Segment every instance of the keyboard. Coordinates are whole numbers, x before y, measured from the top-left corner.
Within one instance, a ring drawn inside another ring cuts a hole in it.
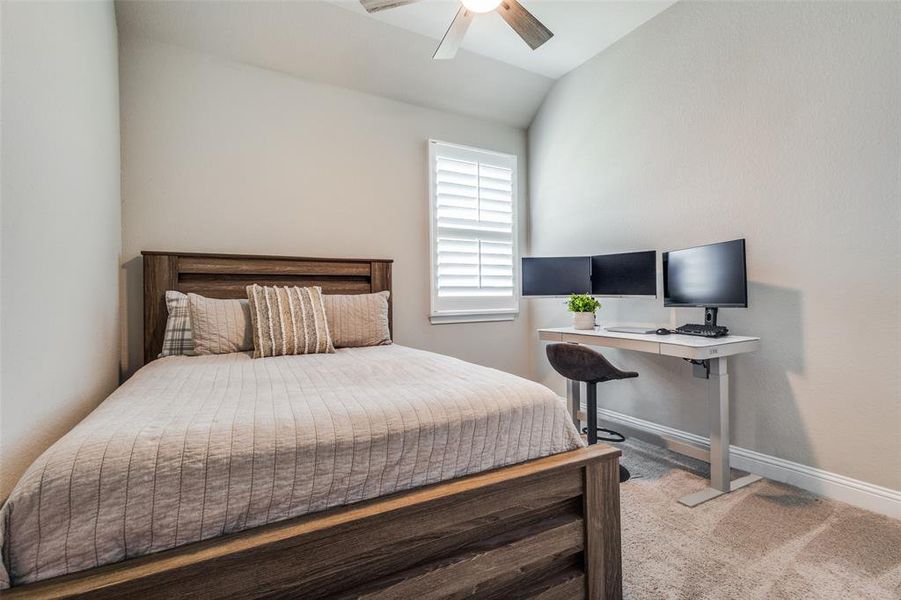
[[[685,324],[672,331],[678,334],[699,336],[703,337],[714,338],[722,337],[728,335],[728,328],[724,326],[716,326],[701,324]]]

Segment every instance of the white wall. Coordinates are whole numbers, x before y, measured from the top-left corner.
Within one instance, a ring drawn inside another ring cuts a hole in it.
[[[721,309],[720,321],[735,332],[761,335],[764,343],[759,354],[735,358],[732,377],[734,444],[890,488],[901,489],[901,185],[901,3],[708,3],[680,2],[556,83],[530,129],[530,252],[536,255],[581,254],[648,249],[664,250],[741,237],[748,239],[750,309]],[[682,361],[610,351],[617,365],[640,371],[640,379],[601,385],[600,402],[604,407],[706,436],[704,380],[693,379]],[[661,300],[607,300],[599,316],[604,321],[678,324],[702,320],[701,309],[664,310]],[[528,301],[533,326],[566,325],[568,317],[554,300]],[[538,378],[562,391],[562,381],[549,370],[541,348],[532,343]]]
[[[432,61],[438,40],[390,25],[368,16],[357,0],[349,0],[354,6],[351,11],[323,0],[211,2],[207,0],[180,0],[171,3],[154,0],[132,0],[117,2],[117,22],[121,37],[138,36],[290,75],[302,79],[355,90],[406,103],[527,128],[553,81],[544,76],[460,48],[454,60]],[[456,8],[449,6],[435,9],[449,22]],[[504,35],[509,33],[501,18],[496,20]],[[515,34],[508,40],[521,44]],[[477,34],[478,24],[467,35]],[[406,13],[409,8],[387,13]]]
[[[2,24],[2,240],[0,336],[2,383],[0,387],[0,499],[7,495],[21,473],[41,452],[75,424],[114,388],[118,381],[119,333],[118,281],[121,240],[117,54],[117,35],[112,2],[31,3],[5,1],[0,9]]]
[[[125,367],[135,369],[141,358],[142,314],[140,250],[198,251],[394,259],[395,339],[402,344],[444,353],[524,375],[529,373],[528,334],[523,318],[512,322],[430,326],[427,318],[429,309],[427,141],[430,137],[519,155],[519,165],[525,165],[526,135],[521,129],[428,109],[299,78],[124,34],[120,40],[123,148],[124,258],[128,275],[128,350]],[[526,199],[524,167],[520,179],[520,200]]]

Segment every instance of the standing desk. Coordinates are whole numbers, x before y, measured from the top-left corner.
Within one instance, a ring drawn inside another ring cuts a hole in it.
[[[693,361],[695,376],[707,378],[708,413],[710,428],[710,480],[707,488],[679,499],[680,503],[692,507],[760,480],[760,476],[748,475],[731,481],[729,451],[730,445],[728,357],[756,351],[760,348],[760,337],[732,336],[713,338],[674,334],[666,335],[621,333],[608,331],[597,327],[592,330],[578,330],[571,327],[539,329],[539,339],[548,342],[565,342],[620,349],[674,357]],[[568,381],[567,394],[574,422],[579,429],[580,391],[580,382]]]

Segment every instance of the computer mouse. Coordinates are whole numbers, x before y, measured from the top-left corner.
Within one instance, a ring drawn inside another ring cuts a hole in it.
[[[659,335],[667,335],[671,334],[671,331],[667,329],[663,328],[660,328],[656,330],[656,334]]]

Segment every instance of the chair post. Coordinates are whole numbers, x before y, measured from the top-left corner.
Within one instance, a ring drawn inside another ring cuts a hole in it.
[[[587,415],[587,433],[589,446],[597,443],[598,439],[597,416],[597,384],[592,382],[586,383],[587,399],[586,405]]]

